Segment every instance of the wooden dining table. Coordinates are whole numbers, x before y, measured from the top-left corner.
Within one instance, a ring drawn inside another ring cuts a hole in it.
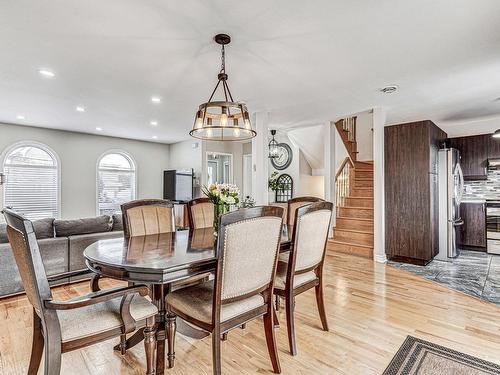
[[[216,241],[213,228],[201,228],[203,229],[186,230],[167,233],[115,239],[100,240],[87,247],[84,252],[87,267],[94,272],[102,276],[134,283],[150,285],[150,294],[152,301],[158,308],[158,313],[156,317],[157,328],[156,335],[157,343],[156,366],[156,375],[164,374],[165,364],[165,340],[173,340],[173,337],[168,337],[166,328],[168,324],[170,329],[187,336],[199,339],[208,336],[207,332],[194,328],[166,310],[165,301],[166,295],[171,292],[174,283],[215,271],[217,258],[216,249]],[[290,230],[284,225],[280,246],[280,252],[288,252],[292,246]],[[125,349],[131,348],[141,342],[144,338],[143,331],[139,330],[126,340]],[[168,351],[167,356],[169,369],[174,365],[175,353]],[[120,350],[121,346],[117,345],[114,350]]]

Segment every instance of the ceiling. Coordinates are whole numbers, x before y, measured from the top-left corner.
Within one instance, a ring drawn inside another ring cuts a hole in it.
[[[247,101],[250,111],[270,111],[271,127],[286,128],[317,124],[376,106],[387,107],[389,124],[426,118],[448,126],[481,117],[500,118],[500,0],[425,0],[417,1],[263,0],[242,2],[190,0],[177,1],[97,0],[86,1],[66,0],[36,1],[2,1],[0,12],[0,122],[13,123],[148,140],[157,135],[157,141],[168,143],[187,139],[197,106],[207,99],[215,83],[220,62],[219,49],[211,39],[218,32],[228,32],[234,40],[227,49],[227,70],[234,99]],[[396,94],[381,94],[379,88],[395,83],[400,87]],[[51,69],[56,75],[53,79],[40,77],[38,70],[42,68]],[[150,102],[153,95],[162,97],[160,105]],[[75,106],[85,106],[86,112],[75,112]],[[158,127],[150,126],[150,120],[158,120]],[[21,114],[25,116],[24,121],[15,118]]]

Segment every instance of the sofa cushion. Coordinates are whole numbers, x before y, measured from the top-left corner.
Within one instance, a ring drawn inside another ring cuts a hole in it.
[[[64,237],[62,238],[51,238],[38,240],[39,247],[46,274],[49,276],[63,273],[68,271],[68,238]],[[10,295],[21,292],[24,290],[15,260],[9,243],[0,244],[0,296]],[[63,284],[68,282],[68,279],[57,280],[57,284]]]
[[[123,219],[122,214],[113,214],[112,219],[113,223],[112,227],[112,231],[123,231]]]
[[[42,239],[53,238],[54,236],[54,229],[53,225],[54,221],[54,218],[45,218],[47,219],[42,219],[34,221],[33,220],[33,225],[35,233],[37,239]]]
[[[69,270],[72,271],[85,269],[87,268],[83,254],[84,250],[90,245],[95,242],[100,240],[118,238],[123,237],[123,232],[119,231],[110,231],[112,232],[96,233],[70,236],[68,239],[69,241]],[[71,281],[87,278],[90,276],[84,275],[72,279]]]
[[[8,240],[6,228],[8,226],[5,224],[0,224],[0,244],[9,242]]]
[[[88,218],[69,220],[55,220],[54,223],[55,232],[57,237],[60,237],[84,234],[106,232],[110,231],[112,226],[111,217],[107,215],[103,215],[98,217],[92,218]]]

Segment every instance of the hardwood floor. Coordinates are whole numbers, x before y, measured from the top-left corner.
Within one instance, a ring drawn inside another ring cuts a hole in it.
[[[330,332],[322,332],[313,290],[300,295],[296,302],[296,331],[298,355],[292,358],[288,352],[284,311],[278,315],[282,324],[276,333],[282,370],[282,374],[381,374],[408,334],[493,362],[500,363],[500,308],[398,269],[379,264],[374,264],[371,260],[339,253],[328,253],[325,267],[326,277],[325,296]],[[0,375],[26,374],[31,344],[31,310],[25,297],[15,297],[0,301]],[[139,345],[123,356],[111,350],[116,340],[111,340],[94,346],[62,355],[62,374],[145,374],[145,358],[143,346]],[[267,352],[262,321],[250,322],[245,330],[238,329],[230,333],[227,341],[222,342],[223,374],[272,374],[271,365]],[[178,335],[176,349],[177,358],[175,368],[165,372],[171,374],[211,374],[211,337],[198,341]],[[54,289],[55,298],[70,298],[87,292],[87,282]],[[105,281],[108,287],[115,282]]]

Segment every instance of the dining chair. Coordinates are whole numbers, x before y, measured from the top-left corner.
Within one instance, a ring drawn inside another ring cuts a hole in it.
[[[220,221],[217,248],[217,260],[214,280],[171,293],[166,297],[167,310],[171,315],[179,317],[191,324],[211,333],[212,337],[213,374],[221,374],[221,335],[263,315],[266,341],[274,372],[281,373],[274,331],[274,307],[272,301],[272,293],[280,243],[283,209],[278,207],[264,206],[235,211],[221,216]],[[168,337],[175,337],[175,318],[167,327]],[[169,355],[174,353],[174,339],[169,344]]]
[[[290,251],[290,257],[288,262],[279,262],[274,289],[274,294],[285,299],[286,316],[289,346],[292,355],[297,355],[294,327],[295,296],[315,287],[316,300],[322,325],[324,331],[328,331],[328,324],[325,309],[323,293],[323,270],[326,246],[331,220],[333,206],[331,202],[321,201],[297,208],[294,221],[295,227],[292,236],[293,245]]]
[[[175,232],[174,206],[170,201],[157,199],[145,199],[143,200],[136,200],[125,203],[121,205],[122,216],[123,220],[123,229],[125,238],[155,234]],[[101,275],[94,273],[91,278],[90,285],[93,292],[100,291],[99,282]]]
[[[7,224],[7,233],[28,299],[33,308],[33,333],[31,357],[28,369],[28,375],[35,375],[40,365],[42,353],[45,352],[44,375],[56,375],[60,373],[62,353],[82,348],[144,327],[147,374],[154,374],[154,355],[156,340],[155,316],[158,312],[157,307],[144,297],[149,293],[146,285],[139,285],[108,289],[63,301],[54,301],[48,282],[71,276],[81,275],[82,270],[51,277],[46,276],[32,222],[10,209],[3,209]]]
[[[192,229],[208,228],[213,226],[214,216],[214,206],[212,202],[207,198],[198,198],[192,200],[187,203],[188,213],[189,227]]]
[[[287,203],[287,215],[286,224],[290,235],[292,235],[295,227],[294,223],[295,219],[296,210],[301,207],[312,203],[319,202],[323,201],[323,199],[315,197],[309,196],[303,196],[305,197],[300,197],[289,199]],[[288,262],[289,258],[289,253],[281,253],[279,259],[280,262]],[[278,296],[277,299],[277,308],[279,308]]]
[[[122,204],[121,207],[123,217],[124,237],[131,237],[155,234],[176,232],[175,225],[174,208],[173,203],[167,200],[155,199],[146,199],[142,200],[136,200]]]

